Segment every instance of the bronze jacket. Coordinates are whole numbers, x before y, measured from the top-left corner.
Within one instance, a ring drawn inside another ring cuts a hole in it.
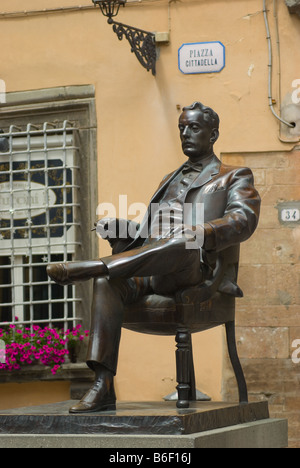
[[[225,165],[214,155],[210,163],[206,166],[186,192],[185,201],[191,208],[190,217],[186,216],[191,226],[195,227],[195,210],[200,204],[204,204],[204,227],[205,231],[204,252],[205,261],[213,267],[219,255],[225,258],[227,266],[222,284],[218,291],[236,296],[242,296],[242,292],[236,284],[237,276],[240,244],[249,239],[256,229],[259,219],[261,199],[254,185],[254,179],[252,171],[247,168],[239,168]],[[151,214],[151,203],[158,203],[170,183],[182,169],[183,165],[177,170],[171,173],[164,178],[150,202],[148,210],[140,226],[134,239],[118,240],[113,246],[113,253],[118,253],[142,246],[145,238],[142,234],[148,225]]]

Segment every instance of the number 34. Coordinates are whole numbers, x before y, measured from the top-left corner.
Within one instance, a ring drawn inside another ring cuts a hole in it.
[[[282,221],[289,222],[296,222],[300,220],[300,210],[298,209],[284,209],[282,212]]]

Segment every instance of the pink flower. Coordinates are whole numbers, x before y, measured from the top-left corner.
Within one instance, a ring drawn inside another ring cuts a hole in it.
[[[70,352],[66,349],[66,345],[70,340],[71,342],[82,341],[90,332],[81,330],[83,325],[78,324],[75,328],[65,331],[46,327],[42,330],[38,325],[34,325],[30,328],[18,326],[18,330],[15,324],[8,324],[8,327],[4,329],[0,328],[0,336],[6,343],[6,363],[0,363],[0,370],[14,371],[20,369],[23,364],[33,364],[37,362],[51,368],[54,376],[65,362],[65,358]],[[17,333],[14,336],[15,328]]]
[[[60,366],[59,365],[55,365],[51,370],[52,374],[55,375],[56,373],[60,368]]]

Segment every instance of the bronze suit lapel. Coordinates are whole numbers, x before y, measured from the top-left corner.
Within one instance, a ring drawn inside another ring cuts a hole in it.
[[[159,196],[167,187],[174,178],[180,173],[184,166],[184,164],[177,169],[177,170],[172,173],[169,174],[162,182],[158,189],[153,196],[150,202],[150,204],[154,202]]]
[[[184,164],[175,171],[168,176],[166,178],[162,183],[156,192],[153,196],[149,204],[148,209],[140,226],[140,228],[137,234],[136,239],[142,236],[143,238],[147,237],[148,231],[148,225],[151,214],[151,203],[159,203],[159,197],[171,182],[181,171],[184,166]],[[212,160],[204,169],[199,175],[195,181],[190,188],[190,190],[198,187],[199,188],[203,186],[209,182],[214,176],[220,172],[221,163],[219,159],[214,155]]]
[[[139,231],[137,233],[136,239],[140,237],[141,235],[144,239],[148,232],[148,226],[149,220],[151,216],[151,204],[156,203],[159,201],[160,196],[167,187],[172,180],[180,173],[184,165],[183,163],[182,167],[181,165],[177,170],[172,173],[171,173],[163,180],[158,189],[155,193],[151,199],[146,213],[141,223]]]
[[[211,162],[209,163],[199,175],[193,184],[191,188],[195,188],[203,186],[211,180],[213,176],[218,174],[220,172],[221,162],[218,158],[214,155]],[[168,176],[166,178],[159,187],[158,189],[151,199],[150,204],[156,201],[161,194],[180,172],[183,168],[185,164],[184,164],[175,171]]]
[[[192,183],[191,189],[199,188],[202,187],[212,180],[213,176],[219,174],[221,165],[221,161],[214,155],[212,160],[203,170],[199,175],[193,184]]]

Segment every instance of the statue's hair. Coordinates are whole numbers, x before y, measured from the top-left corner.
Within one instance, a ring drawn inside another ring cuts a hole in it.
[[[214,110],[209,107],[207,107],[200,102],[196,102],[190,106],[185,107],[184,106],[183,111],[192,110],[199,110],[203,113],[205,121],[210,125],[212,129],[216,129],[219,130],[220,120],[218,115]]]

